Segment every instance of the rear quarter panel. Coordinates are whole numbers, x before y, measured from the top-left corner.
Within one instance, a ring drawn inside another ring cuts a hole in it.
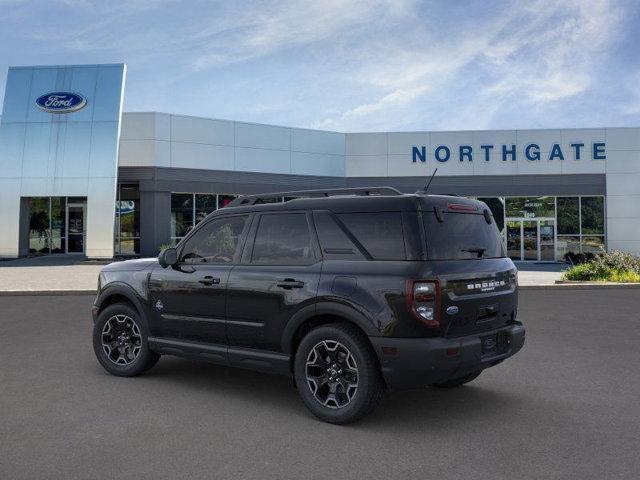
[[[341,304],[358,312],[370,322],[370,328],[377,336],[416,337],[428,336],[432,332],[409,315],[406,306],[406,283],[408,278],[420,278],[425,262],[411,261],[359,261],[325,260],[320,279],[317,302],[320,306],[324,302]]]

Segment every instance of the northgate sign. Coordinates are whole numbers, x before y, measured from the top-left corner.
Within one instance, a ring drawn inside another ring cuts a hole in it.
[[[578,142],[569,144],[568,152],[562,149],[561,145],[557,143],[551,144],[547,158],[549,160],[565,160],[566,157],[579,160],[589,157],[593,160],[606,160],[605,142],[595,142],[588,146]],[[502,161],[517,161],[520,153],[527,161],[540,161],[542,157],[540,145],[535,143],[531,143],[526,145],[522,151],[518,151],[516,145],[500,145],[498,150],[493,144],[480,145],[481,152],[474,152],[478,157],[486,161],[490,160],[491,154],[495,149],[500,152]],[[474,161],[473,147],[469,145],[460,145],[457,149],[444,145],[438,145],[433,152],[433,158],[440,163],[448,162],[455,153],[459,162]],[[412,146],[412,162],[427,162],[427,146]]]

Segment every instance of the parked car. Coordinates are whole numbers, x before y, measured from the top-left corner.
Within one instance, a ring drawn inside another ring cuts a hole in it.
[[[221,364],[292,376],[305,405],[321,420],[341,424],[356,421],[372,411],[386,390],[432,386],[449,388],[463,385],[522,349],[526,331],[517,318],[517,271],[505,250],[489,208],[480,201],[451,196],[401,193],[390,188],[292,192],[240,197],[229,206],[211,213],[174,248],[165,249],[158,258],[112,263],[101,270],[93,312],[94,323],[93,344],[97,359],[108,372],[121,376],[136,376],[151,368],[163,354],[209,360]],[[283,203],[262,203],[275,197],[299,197]]]

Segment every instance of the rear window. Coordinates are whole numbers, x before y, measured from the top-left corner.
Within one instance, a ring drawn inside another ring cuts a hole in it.
[[[503,243],[494,220],[488,225],[483,214],[476,214],[452,212],[442,212],[443,222],[438,221],[434,212],[424,212],[423,216],[427,243],[427,254],[429,260],[456,260],[486,258],[496,258],[505,257],[505,253]]]
[[[406,260],[406,255],[403,232],[401,212],[377,212],[375,213],[354,213],[338,214],[337,217],[372,257],[376,260]]]

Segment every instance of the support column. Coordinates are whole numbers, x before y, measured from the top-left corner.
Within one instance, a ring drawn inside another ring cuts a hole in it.
[[[148,191],[142,190],[143,186],[141,184],[140,197],[140,255],[145,257],[158,256],[160,244],[161,245],[170,243],[171,197],[171,193],[167,191]]]

